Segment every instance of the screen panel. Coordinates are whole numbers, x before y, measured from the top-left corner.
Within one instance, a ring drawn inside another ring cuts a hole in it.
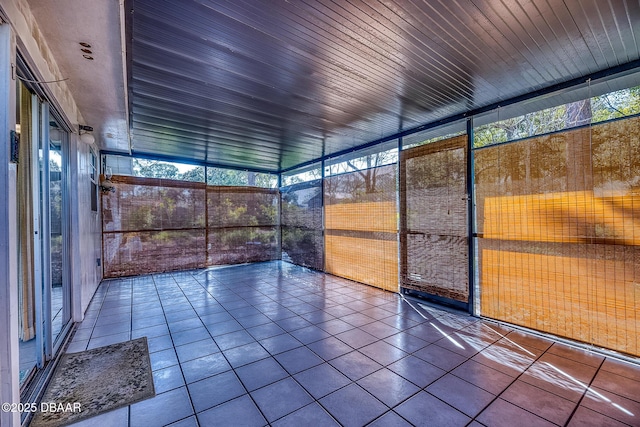
[[[281,218],[282,240],[282,259],[300,265],[323,271],[324,264],[323,220],[322,203],[322,180],[315,180],[309,182],[297,184],[281,188]]]
[[[279,197],[277,189],[271,189],[251,187],[207,186],[207,261],[209,265],[217,265],[264,261],[280,259],[278,224],[279,220]]]
[[[103,194],[103,253],[105,277],[111,277],[205,267],[209,265],[232,264],[280,259],[279,206],[278,190],[253,187],[216,187],[198,183],[173,180],[124,176],[114,176],[111,181],[116,191]]]
[[[105,277],[119,277],[179,270],[202,268],[206,267],[205,242],[205,229],[191,229],[185,230],[147,231],[108,233],[103,234],[103,247],[104,273]]]
[[[636,136],[640,130],[640,119],[636,117],[538,137],[475,151],[475,161],[481,305],[483,315],[634,355],[640,354],[639,340],[640,326],[639,308],[640,256],[640,147]]]
[[[208,252],[207,261],[208,265],[223,265],[266,261],[279,259],[277,227],[227,227],[225,228],[209,229],[207,235],[207,240]]]
[[[324,197],[325,203],[325,268],[327,272],[388,290],[398,291],[398,261],[396,183],[396,165],[388,165],[332,176],[325,179]]]
[[[125,176],[113,176],[111,180],[116,187],[116,191],[103,194],[102,200],[103,206],[103,228],[104,232],[199,228],[203,228],[205,219],[205,185],[197,183],[160,179]]]
[[[103,253],[104,273],[105,277],[117,277],[148,273],[205,267],[206,263],[205,251],[206,247],[204,223],[205,191],[205,184],[172,180],[123,176],[115,176],[111,179],[116,191],[102,194]]]

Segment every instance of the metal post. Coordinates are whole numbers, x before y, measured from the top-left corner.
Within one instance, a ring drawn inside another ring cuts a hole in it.
[[[469,292],[468,309],[470,314],[476,315],[475,302],[477,297],[475,283],[475,212],[474,171],[474,153],[473,148],[474,134],[473,117],[467,118],[467,129],[466,182],[467,187],[468,229],[467,233],[468,245],[468,280]]]
[[[276,198],[277,207],[276,222],[277,220],[276,229],[277,248],[276,251],[277,259],[281,261],[282,259],[282,200],[280,188],[280,174],[278,173],[277,177]]]
[[[51,282],[51,256],[50,203],[50,152],[49,123],[50,119],[48,102],[42,102],[40,109],[40,141],[35,145],[40,145],[41,158],[40,167],[40,182],[41,192],[40,199],[41,221],[42,263],[42,283],[43,327],[42,331],[44,342],[45,361],[51,359],[53,354],[52,331]]]
[[[208,186],[209,186],[208,179],[208,168],[205,164],[204,169],[205,180],[204,191],[204,207],[205,211],[204,213],[205,217],[204,221],[205,233],[205,267],[210,267],[209,260],[209,215],[208,210],[209,200],[208,193],[209,195]]]
[[[31,176],[32,186],[31,190],[33,218],[33,265],[35,309],[35,326],[36,358],[38,369],[44,367],[44,347],[43,336],[44,332],[42,327],[43,323],[43,290],[44,286],[43,265],[43,231],[42,210],[40,192],[40,173],[39,144],[41,144],[40,119],[41,110],[40,102],[36,94],[31,94],[31,117],[26,119],[31,121],[30,131],[31,131],[30,139],[23,140],[23,143],[30,143],[32,160],[31,169]]]
[[[397,276],[398,284],[397,292],[401,292],[402,278],[402,272],[404,267],[404,263],[402,255],[402,243],[403,245],[402,233],[401,203],[401,181],[403,172],[401,158],[403,140],[402,136],[398,138],[397,151],[396,183],[396,211],[397,215],[396,217],[397,239],[396,237],[397,245],[398,278]]]
[[[326,273],[326,244],[325,221],[326,220],[325,215],[325,158],[323,157],[320,164],[321,172],[321,193],[322,215],[322,232],[323,240],[322,263],[322,271]]]

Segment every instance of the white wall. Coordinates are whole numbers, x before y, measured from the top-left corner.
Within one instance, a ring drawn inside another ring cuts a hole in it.
[[[77,321],[82,320],[86,308],[101,279],[102,268],[97,266],[96,259],[101,257],[101,227],[98,214],[90,210],[89,157],[89,146],[79,141],[77,133],[71,134],[69,150],[71,187],[70,204],[71,223],[72,305],[72,320]],[[30,9],[26,0],[3,0],[0,6],[8,19],[16,39],[17,47],[35,74],[48,81],[64,79]],[[51,104],[58,107],[58,111],[66,122],[70,124],[73,130],[77,129],[79,123],[84,123],[83,118],[65,81],[44,85],[50,97]],[[14,56],[10,62],[15,63]]]
[[[50,100],[53,104],[70,124],[84,123],[83,118],[69,89],[64,76],[60,70],[46,41],[26,0],[1,0],[0,7],[8,19],[16,38],[17,47],[38,78],[43,81],[57,81],[46,85],[46,89],[50,92],[53,99]],[[12,59],[11,63],[15,63],[15,59]]]
[[[97,265],[97,259],[101,259],[101,225],[99,213],[91,211],[90,158],[90,147],[79,140],[78,135],[72,135],[70,145],[71,195],[71,232],[72,236],[71,263],[73,289],[72,302],[72,320],[78,322],[82,320],[89,303],[102,278],[102,267]]]
[[[19,49],[34,74],[44,80],[54,80],[63,78],[30,10],[25,0],[2,0],[0,10],[9,22],[0,25],[0,148],[0,202],[0,402],[19,403],[18,311],[17,294],[17,266],[16,169],[9,161],[9,130],[15,130],[15,82],[11,68],[16,62],[16,49]],[[71,266],[72,320],[80,321],[101,279],[101,267],[97,266],[96,259],[101,257],[101,229],[98,213],[90,211],[89,146],[78,141],[78,136],[75,132],[71,136],[69,151],[71,190],[70,198],[71,228]],[[74,129],[84,121],[71,93],[64,82],[46,85],[46,91],[51,103],[63,117],[64,121]],[[19,426],[19,415],[0,411],[0,427]]]

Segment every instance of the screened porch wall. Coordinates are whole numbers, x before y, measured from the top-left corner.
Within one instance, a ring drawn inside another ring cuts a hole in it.
[[[401,155],[401,177],[395,164],[346,173],[271,190],[252,187],[211,187],[201,183],[114,176],[115,192],[103,194],[104,259],[105,277],[109,277],[283,258],[287,261],[397,292],[399,266],[403,288],[423,290],[454,289],[457,293],[441,294],[445,298],[464,300],[472,289],[466,262],[452,262],[468,248],[465,221],[448,223],[444,218],[444,205],[438,201],[447,192],[447,213],[464,211],[467,202],[462,179],[440,179],[437,169],[439,155],[455,160],[455,175],[462,177],[461,156],[465,135],[404,150]],[[479,315],[639,356],[640,316],[640,144],[640,118],[633,117],[472,150],[473,161],[477,282]],[[398,212],[396,179],[405,185],[406,210]],[[458,251],[444,253],[436,244],[453,240]],[[407,226],[399,249],[397,218]],[[437,144],[451,144],[450,150],[437,150]],[[450,230],[437,235],[437,226]]]
[[[324,189],[325,217],[325,270],[329,273],[392,291],[398,292],[398,213],[396,197],[397,192],[396,177],[397,166],[392,164],[333,176],[325,178]]]
[[[215,265],[236,264],[280,259],[279,216],[279,197],[278,190],[253,187],[207,186],[207,265]]]
[[[114,176],[111,180],[116,191],[102,194],[103,256],[105,278],[198,268],[215,265],[263,261],[279,259],[278,206],[279,200],[277,190],[265,189],[254,187],[223,187],[207,186],[202,183],[163,179],[122,176]]]
[[[634,355],[640,355],[640,142],[640,118],[634,117],[475,150],[475,177],[477,209],[480,304],[482,315]]]
[[[319,270],[324,270],[324,247],[322,179],[312,180],[280,188],[281,205],[282,259],[295,264]]]
[[[402,151],[400,159],[402,175],[400,179],[401,249],[401,287],[407,289],[467,305],[469,298],[467,192],[466,164],[467,160],[467,135],[461,135],[408,149]]]
[[[102,193],[103,260],[105,277],[116,277],[184,269],[201,268],[207,265],[206,251],[205,206],[206,188],[204,184],[172,180],[123,176],[112,176],[115,192]]]

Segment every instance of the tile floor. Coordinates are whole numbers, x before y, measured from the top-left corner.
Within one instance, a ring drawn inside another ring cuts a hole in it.
[[[441,426],[553,426],[595,426],[640,425],[640,367],[494,324],[487,321],[413,302],[411,306],[395,294],[280,262],[256,264],[104,281],[93,299],[84,322],[80,324],[67,352],[79,351],[147,335],[157,396],[76,424],[80,426],[301,426],[399,426],[418,425]]]

